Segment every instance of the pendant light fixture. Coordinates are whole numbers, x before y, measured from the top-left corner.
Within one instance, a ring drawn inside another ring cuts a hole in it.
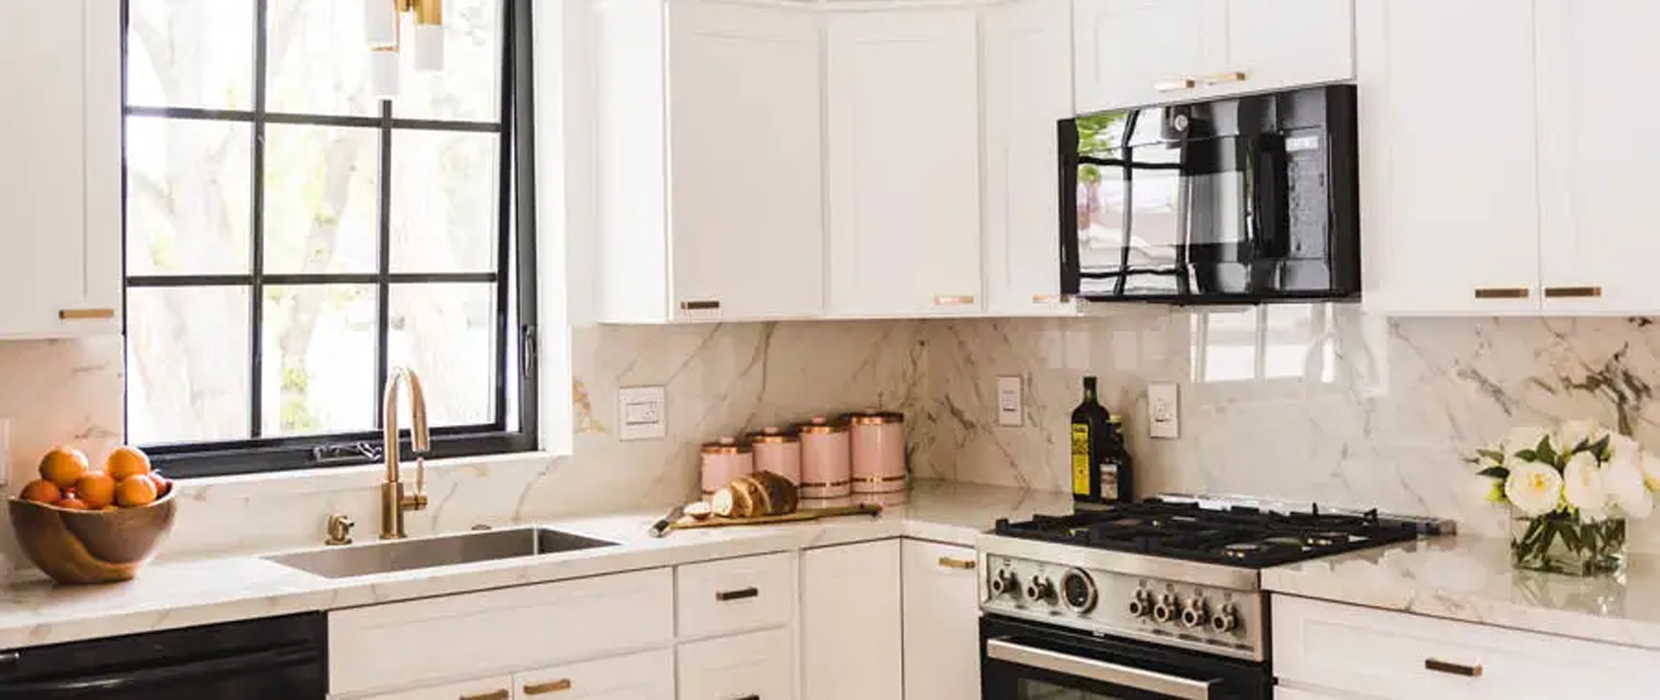
[[[404,15],[411,15],[413,20],[413,67],[419,72],[437,72],[443,70],[445,59],[442,0],[362,0],[364,7],[364,23],[365,41],[370,51],[370,80],[373,93],[381,99],[394,99],[400,91],[401,54]]]

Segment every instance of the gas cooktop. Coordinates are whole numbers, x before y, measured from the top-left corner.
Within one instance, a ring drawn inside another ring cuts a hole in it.
[[[1161,498],[1056,516],[1038,515],[1026,522],[996,521],[995,535],[1244,568],[1264,568],[1413,539],[1428,532],[1425,522],[1382,517],[1376,512],[1323,512],[1315,505],[1304,511],[1281,512],[1254,506],[1231,505],[1218,508],[1192,499],[1167,499]]]

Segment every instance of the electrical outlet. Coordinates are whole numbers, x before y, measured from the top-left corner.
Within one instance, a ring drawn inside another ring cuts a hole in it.
[[[1173,383],[1150,384],[1147,390],[1148,399],[1149,431],[1150,437],[1157,439],[1179,439],[1179,397],[1178,386]]]
[[[1008,427],[1021,427],[1023,423],[1023,387],[1022,378],[1018,376],[998,376],[997,381],[997,391],[998,425]]]
[[[619,421],[619,439],[626,441],[660,439],[666,437],[666,394],[664,386],[647,386],[643,387],[624,387],[618,390]]]

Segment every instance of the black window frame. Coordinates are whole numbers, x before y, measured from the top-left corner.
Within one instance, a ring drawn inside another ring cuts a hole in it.
[[[127,86],[129,0],[122,0],[122,64],[123,154],[126,141],[126,118],[137,116],[250,124],[252,135],[252,185],[249,270],[244,274],[128,276],[123,250],[123,305],[127,289],[203,286],[232,286],[250,289],[250,439],[142,445],[157,467],[176,479],[370,464],[382,459],[382,411],[374,411],[374,431],[262,438],[261,342],[264,285],[373,284],[377,287],[376,391],[374,405],[379,407],[389,372],[389,292],[392,284],[487,282],[496,284],[496,331],[494,382],[495,420],[489,424],[432,428],[429,459],[535,451],[538,447],[537,325],[532,6],[534,0],[503,0],[500,123],[395,118],[390,101],[381,100],[380,116],[349,116],[271,112],[266,109],[268,17],[272,0],[245,0],[254,4],[254,85],[252,109],[243,110],[131,106]],[[264,133],[267,124],[376,128],[379,133],[377,220],[378,270],[372,273],[271,274],[263,272]],[[392,137],[397,131],[482,132],[500,134],[501,155],[496,273],[391,273],[389,261]],[[126,242],[126,163],[123,155],[123,247]],[[405,425],[400,454],[414,455]],[[443,378],[425,377],[427,384]]]

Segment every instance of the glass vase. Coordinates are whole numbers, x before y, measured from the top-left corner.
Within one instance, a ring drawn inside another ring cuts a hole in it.
[[[1580,576],[1591,576],[1616,572],[1624,567],[1626,544],[1626,522],[1622,519],[1583,524],[1573,514],[1554,512],[1538,517],[1515,516],[1512,520],[1511,537],[1512,564],[1517,568]]]

